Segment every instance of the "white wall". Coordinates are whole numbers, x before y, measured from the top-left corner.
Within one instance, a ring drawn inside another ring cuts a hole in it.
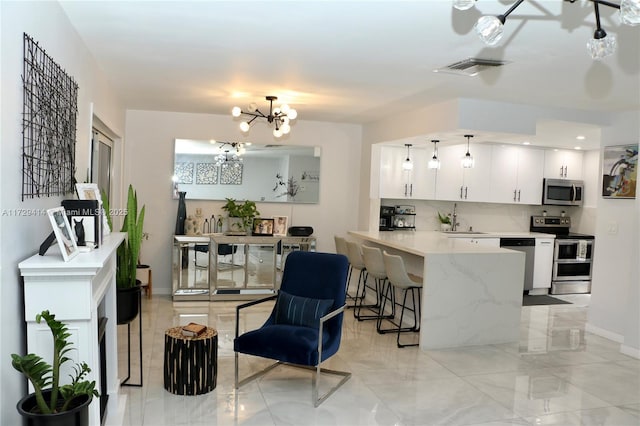
[[[588,330],[619,341],[623,346],[623,351],[640,359],[640,306],[638,268],[640,258],[638,248],[639,234],[638,227],[640,196],[634,200],[622,199],[607,199],[599,197],[597,201],[596,235],[594,261],[592,294],[588,317]],[[640,112],[618,114],[612,126],[603,130],[603,146],[609,146],[636,143],[640,140],[640,130],[638,126],[640,119]]]
[[[88,165],[92,109],[114,130],[121,132],[124,128],[124,112],[112,95],[107,83],[92,57],[71,26],[57,2],[23,2],[1,1],[0,5],[1,33],[1,45],[0,52],[2,107],[1,111],[0,178],[0,276],[0,320],[3,325],[0,343],[0,424],[5,425],[21,424],[15,406],[17,402],[26,392],[26,381],[10,365],[10,353],[24,353],[26,348],[21,279],[17,265],[22,260],[36,253],[40,244],[51,230],[47,217],[37,213],[42,210],[60,205],[61,199],[70,197],[45,197],[21,201],[22,89],[21,79],[23,62],[23,33],[25,32],[35,39],[46,51],[79,85],[76,156],[77,180],[84,181]],[[21,212],[28,215],[16,215]]]
[[[178,202],[171,197],[171,177],[173,172],[174,142],[175,138],[244,141],[260,144],[275,143],[270,129],[264,125],[255,125],[248,136],[242,136],[236,123],[230,115],[215,115],[146,111],[127,111],[124,182],[133,184],[138,193],[139,203],[146,205],[145,231],[150,233],[150,238],[142,244],[142,261],[151,265],[154,272],[154,292],[169,294],[171,290],[171,251]],[[306,204],[256,203],[262,217],[281,215],[289,217],[289,226],[311,225],[318,240],[317,250],[334,252],[333,234],[345,235],[348,230],[356,229],[358,207],[358,189],[357,185],[361,164],[360,154],[361,128],[355,125],[327,123],[297,120],[288,136],[277,143],[321,147],[320,181],[320,204]],[[194,214],[197,207],[202,207],[204,217],[220,214],[223,202],[213,201],[187,200],[187,214]]]

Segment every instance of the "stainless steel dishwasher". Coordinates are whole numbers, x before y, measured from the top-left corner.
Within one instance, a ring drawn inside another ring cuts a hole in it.
[[[533,289],[534,258],[535,256],[535,238],[500,238],[500,247],[506,248],[512,250],[524,252],[526,256],[525,261],[524,287],[523,289],[525,293]]]

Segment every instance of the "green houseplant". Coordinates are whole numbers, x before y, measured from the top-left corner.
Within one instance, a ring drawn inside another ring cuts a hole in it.
[[[252,223],[254,218],[258,216],[260,213],[257,209],[255,202],[247,200],[243,202],[238,202],[234,199],[230,198],[226,198],[226,204],[221,208],[227,212],[230,218],[239,218],[239,221],[230,223],[229,227],[232,232],[234,227],[236,231],[243,232],[248,232],[251,228]]]
[[[86,375],[92,371],[85,362],[78,363],[73,367],[74,373],[71,377],[71,383],[60,385],[60,367],[71,359],[66,356],[72,350],[71,343],[68,339],[70,334],[66,325],[55,319],[55,315],[46,310],[36,315],[36,322],[40,323],[44,319],[52,334],[53,340],[53,353],[52,366],[46,362],[38,355],[34,354],[20,355],[12,354],[12,366],[26,377],[34,388],[34,393],[26,396],[18,404],[18,410],[20,414],[33,420],[28,424],[53,424],[76,425],[74,419],[84,419],[78,424],[88,424],[88,408],[93,396],[99,397],[95,381],[86,380]]]
[[[448,215],[443,215],[439,213],[441,212],[437,212],[438,218],[440,223],[440,227],[442,231],[449,231],[451,228],[451,217]]]
[[[127,202],[127,212],[122,225],[121,232],[126,232],[127,236],[117,250],[117,263],[116,276],[117,296],[118,324],[127,324],[137,316],[138,311],[141,288],[136,279],[137,268],[141,245],[144,237],[143,229],[145,213],[145,207],[144,205],[138,213],[137,193],[129,184]]]

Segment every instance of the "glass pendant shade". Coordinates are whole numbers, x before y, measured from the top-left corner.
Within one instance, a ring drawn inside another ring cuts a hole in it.
[[[481,16],[478,20],[474,27],[479,38],[488,46],[494,46],[502,39],[504,23],[496,16]]]
[[[625,24],[635,26],[640,24],[640,0],[622,0],[620,4],[620,15],[621,21]]]
[[[408,171],[414,170],[413,169],[413,164],[409,157],[403,162],[402,166],[403,170]]]
[[[587,49],[591,55],[592,59],[598,60],[602,59],[611,55],[615,52],[616,48],[616,40],[615,36],[606,36],[606,33],[605,36],[601,38],[593,38],[587,41]]]
[[[274,137],[279,138],[283,135],[283,133],[281,129],[274,129],[273,132]]]
[[[474,160],[470,153],[468,151],[463,158],[461,163],[463,168],[473,168],[474,166]]]
[[[453,6],[454,8],[462,11],[467,10],[473,7],[475,3],[476,0],[453,0]]]
[[[440,169],[440,161],[435,154],[429,161],[428,164],[428,168],[431,169]]]
[[[232,108],[232,116],[235,117],[239,117],[241,114],[241,108],[236,106]]]
[[[248,123],[246,122],[241,122],[240,125],[240,130],[245,133],[249,131],[250,127]]]

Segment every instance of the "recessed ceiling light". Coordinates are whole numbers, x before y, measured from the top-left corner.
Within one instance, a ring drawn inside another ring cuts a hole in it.
[[[580,150],[583,149],[579,146],[575,146],[574,149],[576,150]]]
[[[530,142],[529,141],[525,141],[521,143],[524,145],[530,145]]]
[[[575,138],[578,140],[585,140],[586,138],[586,137],[582,135],[579,135]]]

